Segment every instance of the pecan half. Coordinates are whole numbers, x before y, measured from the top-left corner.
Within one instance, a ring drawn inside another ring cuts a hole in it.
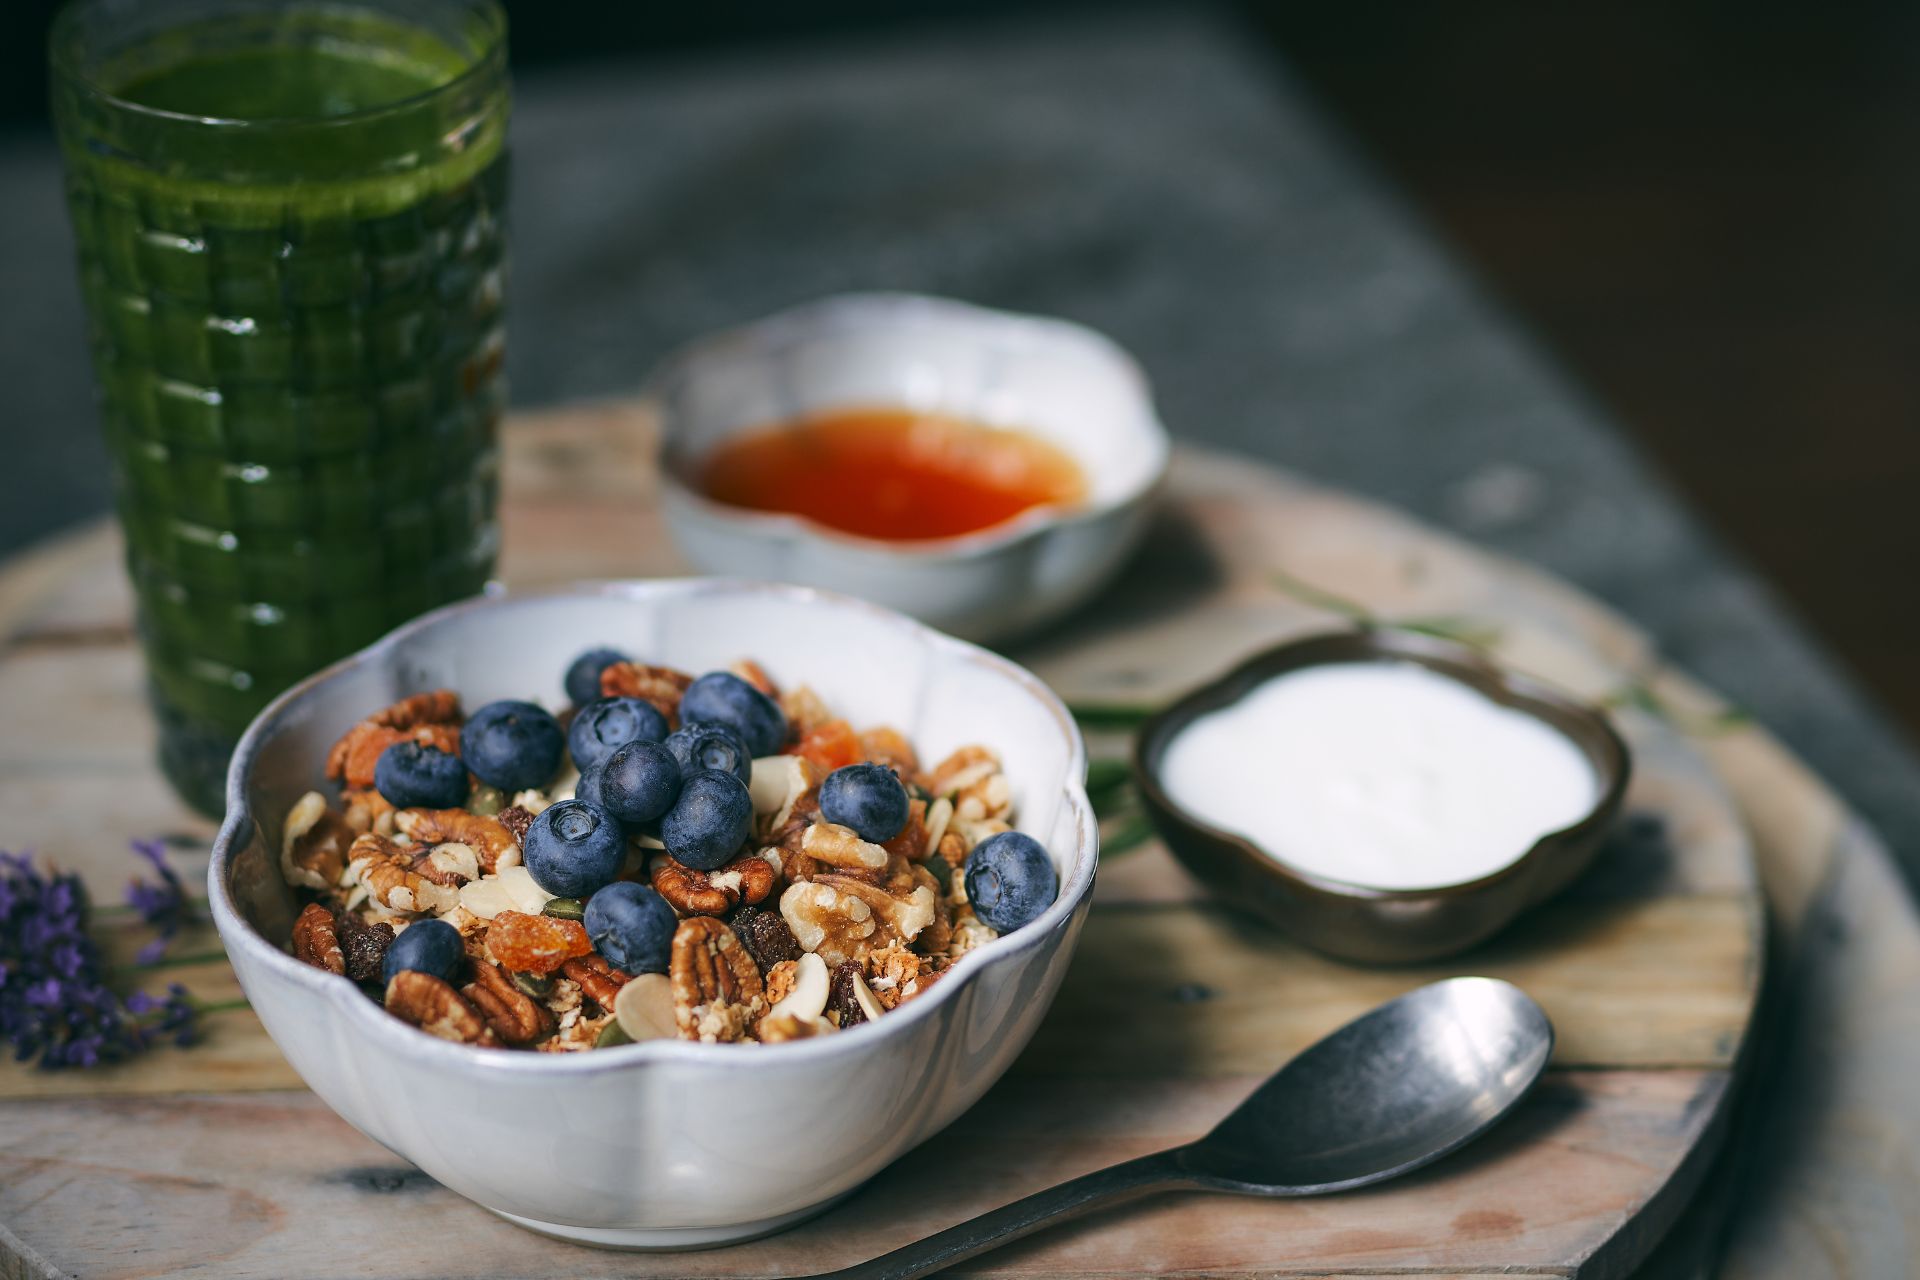
[[[342,975],[346,974],[346,962],[338,940],[336,921],[332,911],[318,903],[309,903],[296,918],[292,930],[292,952],[297,959],[332,973]]]
[[[462,994],[483,1016],[496,1037],[509,1045],[523,1045],[551,1033],[554,1028],[554,1018],[545,1007],[517,987],[504,969],[494,964],[478,963],[473,966],[475,979],[462,989]]]
[[[459,1043],[493,1046],[500,1042],[480,1012],[449,984],[434,976],[413,970],[402,970],[387,986],[384,1003],[389,1012],[437,1037]]]
[[[439,884],[414,870],[414,851],[405,849],[374,833],[367,833],[357,838],[349,850],[349,874],[355,872],[376,902],[396,912],[450,911],[459,901],[458,891]]]
[[[460,704],[456,694],[446,689],[411,696],[354,725],[330,750],[326,763],[326,777],[356,789],[373,786],[375,765],[381,753],[394,743],[411,739],[455,755],[459,753]]]
[[[395,814],[395,827],[421,845],[462,844],[473,850],[479,861],[480,869],[486,873],[521,864],[520,838],[503,822],[504,812],[499,818],[476,814],[460,809],[406,809]]]
[[[340,915],[337,931],[345,959],[346,976],[357,982],[373,981],[381,976],[385,955],[395,936],[393,925],[383,922],[369,924],[350,912]]]
[[[562,974],[579,985],[585,994],[605,1010],[612,1011],[619,990],[629,979],[628,975],[613,968],[602,956],[592,955],[565,961],[560,968]]]
[[[767,899],[774,886],[775,874],[772,866],[755,853],[735,859],[715,871],[704,872],[688,867],[667,855],[656,860],[651,873],[652,887],[683,914],[713,916],[724,914],[742,903],[755,904]]]
[[[680,699],[694,678],[690,675],[672,668],[621,661],[610,664],[601,672],[601,692],[603,697],[634,697],[651,704],[667,718],[670,726],[677,727]]]
[[[712,917],[698,916],[682,921],[673,938],[669,973],[681,1038],[709,1042],[732,1041],[744,1038],[752,1024],[765,1009],[763,980],[753,959],[726,924]]]
[[[740,908],[729,920],[730,925],[765,975],[781,962],[797,961],[803,952],[792,931],[780,913],[751,906]]]

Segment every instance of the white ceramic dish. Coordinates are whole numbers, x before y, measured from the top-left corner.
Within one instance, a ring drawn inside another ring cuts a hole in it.
[[[1169,465],[1170,445],[1139,367],[1108,338],[1071,322],[998,312],[935,297],[862,293],[825,299],[696,343],[667,361],[647,382],[662,412],[662,472],[668,525],[682,552],[702,571],[804,583],[857,595],[973,640],[997,640],[1034,627],[1079,605],[1118,570],[1145,531],[1152,499]],[[1071,511],[1039,510],[976,534],[919,544],[890,543],[848,535],[793,516],[744,510],[708,500],[696,483],[702,461],[716,445],[741,432],[840,406],[899,406],[1025,429],[1061,447],[1082,466],[1089,484],[1088,501]]]
[[[296,1071],[344,1119],[457,1192],[527,1227],[587,1243],[632,1248],[696,1248],[773,1231],[827,1206],[955,1118],[997,1079],[1031,1036],[1059,986],[1090,901],[1098,834],[1084,788],[1085,750],[1070,714],[1036,678],[1003,659],[861,602],[798,588],[711,580],[587,584],[561,592],[474,600],[433,612],[290,690],[266,709],[242,738],[228,776],[228,815],[215,844],[208,882],[213,916],[249,1001]],[[963,742],[984,741],[1002,752],[1022,829],[1046,843],[1060,870],[1060,897],[1037,921],[968,955],[929,993],[874,1023],[817,1039],[772,1046],[704,1045],[669,1040],[563,1056],[482,1049],[440,1041],[392,1018],[346,980],[295,960],[284,948],[295,904],[276,867],[282,815],[302,792],[321,786],[325,751],[346,725],[404,695],[436,687],[456,688],[470,706],[509,695],[556,703],[564,665],[580,649],[602,642],[696,671],[751,654],[779,679],[808,682],[855,723],[893,723],[935,758]]]

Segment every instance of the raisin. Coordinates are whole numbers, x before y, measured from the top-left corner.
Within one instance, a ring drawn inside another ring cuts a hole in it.
[[[530,915],[513,911],[501,911],[493,919],[486,933],[486,946],[495,961],[512,971],[544,975],[555,970],[568,960],[590,954],[592,946],[585,928],[580,922],[541,915]]]
[[[346,964],[346,976],[358,983],[381,980],[385,954],[396,936],[392,925],[387,923],[367,923],[349,911],[340,916],[339,940]]]
[[[827,1007],[827,1013],[837,1015],[837,1025],[844,1030],[867,1020],[854,991],[854,983],[863,976],[860,963],[848,959],[833,969]]]
[[[781,961],[798,960],[802,952],[793,934],[780,914],[749,905],[735,912],[728,922],[763,974]]]
[[[514,805],[501,809],[495,816],[495,820],[505,826],[519,844],[524,845],[527,833],[534,819],[534,815],[520,805]]]

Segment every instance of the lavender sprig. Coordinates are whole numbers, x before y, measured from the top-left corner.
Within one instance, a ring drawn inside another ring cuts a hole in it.
[[[108,969],[87,930],[89,907],[86,891],[77,875],[37,870],[30,856],[0,852],[0,1030],[19,1061],[34,1061],[43,1068],[89,1067],[126,1060],[144,1051],[162,1034],[185,1044],[194,1034],[197,1010],[184,989],[175,984],[164,998],[137,992],[123,1000],[107,983]]]
[[[149,862],[161,877],[157,885],[138,876],[130,883],[125,900],[146,923],[157,930],[157,936],[140,949],[135,958],[138,964],[149,965],[158,961],[181,928],[193,921],[193,910],[180,879],[167,862],[164,844],[159,840],[133,841],[132,851]]]

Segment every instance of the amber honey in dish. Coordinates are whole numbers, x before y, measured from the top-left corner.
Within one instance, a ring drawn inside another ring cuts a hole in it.
[[[922,541],[953,537],[992,527],[1039,506],[1071,506],[1085,500],[1085,477],[1076,462],[1057,447],[1023,431],[900,408],[866,407],[831,410],[792,422],[746,431],[719,446],[706,462],[700,483],[708,496],[731,506],[800,516],[850,534],[888,541]]]

